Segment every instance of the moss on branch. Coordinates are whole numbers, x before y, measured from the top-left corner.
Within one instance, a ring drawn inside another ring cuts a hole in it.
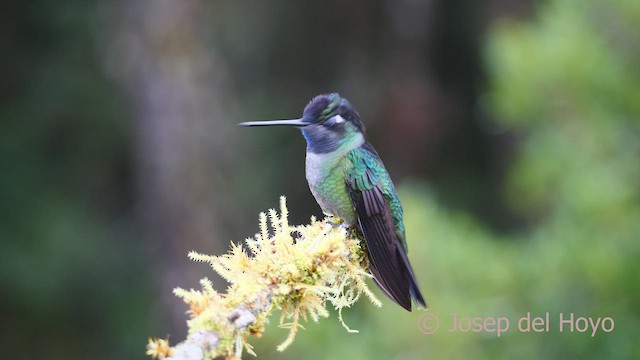
[[[367,286],[364,279],[371,276],[366,272],[367,258],[360,245],[360,238],[349,233],[343,226],[335,226],[335,219],[329,218],[319,222],[313,217],[309,225],[289,226],[285,197],[280,198],[280,214],[271,208],[268,215],[260,213],[260,232],[245,241],[246,246],[232,243],[230,251],[223,256],[213,256],[190,252],[189,256],[192,260],[207,263],[230,284],[225,293],[216,292],[207,278],[201,279],[201,290],[175,288],[174,292],[189,306],[188,335],[186,340],[174,346],[169,346],[168,339],[150,339],[147,348],[147,354],[160,359],[212,359],[218,357],[240,359],[244,350],[255,355],[248,341],[251,336],[259,337],[263,334],[266,324],[274,311],[281,310],[280,326],[290,329],[288,337],[277,347],[280,352],[291,345],[303,321],[312,320],[317,323],[320,317],[328,317],[327,302],[337,309],[340,321],[348,332],[354,332],[342,321],[341,310],[351,306],[364,294],[377,306],[382,305]]]

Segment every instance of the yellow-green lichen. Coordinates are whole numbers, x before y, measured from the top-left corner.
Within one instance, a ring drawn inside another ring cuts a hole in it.
[[[363,293],[377,306],[382,305],[365,284],[367,262],[365,253],[360,246],[360,240],[354,233],[335,225],[340,219],[330,218],[320,221],[312,217],[310,224],[291,227],[288,222],[288,213],[284,197],[280,200],[280,215],[273,209],[269,211],[268,219],[264,213],[260,214],[260,232],[253,238],[245,239],[246,247],[232,243],[229,253],[221,256],[212,256],[189,252],[191,260],[209,263],[216,272],[230,283],[226,293],[217,293],[207,278],[201,280],[201,290],[186,290],[178,288],[173,292],[188,304],[190,318],[187,322],[189,329],[188,339],[172,348],[166,339],[149,340],[147,355],[162,359],[211,359],[221,356],[230,359],[239,359],[244,349],[253,354],[251,346],[248,342],[250,336],[261,337],[267,322],[274,310],[281,309],[280,326],[291,329],[288,336],[277,348],[281,352],[292,343],[298,330],[302,327],[301,320],[318,322],[320,317],[328,317],[327,301],[338,311],[339,320],[349,332],[354,332],[342,321],[342,309],[353,305]],[[268,220],[273,233],[269,233]]]

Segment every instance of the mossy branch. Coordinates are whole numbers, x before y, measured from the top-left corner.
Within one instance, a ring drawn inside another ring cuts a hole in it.
[[[269,211],[269,221],[273,234],[269,232],[267,215],[260,213],[260,233],[246,240],[246,248],[232,242],[230,252],[221,256],[212,256],[189,252],[191,260],[209,263],[215,271],[230,283],[226,293],[216,293],[207,277],[201,280],[201,290],[186,290],[178,288],[173,291],[189,305],[188,336],[186,340],[172,347],[163,339],[148,340],[147,354],[160,359],[212,359],[216,357],[240,359],[244,348],[255,356],[248,341],[250,336],[261,337],[272,312],[281,309],[280,326],[291,329],[288,336],[277,350],[282,351],[291,345],[301,325],[300,320],[318,322],[320,317],[328,317],[327,302],[331,303],[338,312],[340,321],[348,332],[354,332],[343,322],[341,313],[343,308],[352,306],[364,293],[377,307],[382,305],[365,283],[367,258],[360,245],[360,239],[340,226],[335,226],[334,219],[317,220],[312,217],[310,225],[289,226],[285,197],[280,198],[280,215],[273,209]]]

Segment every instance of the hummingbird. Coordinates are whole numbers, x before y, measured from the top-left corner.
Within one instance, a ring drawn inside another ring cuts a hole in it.
[[[365,137],[366,130],[359,114],[349,101],[336,93],[316,95],[305,107],[301,118],[288,120],[256,121],[239,123],[243,126],[287,126],[299,128],[306,141],[306,176],[311,192],[324,213],[342,218],[344,226],[359,229],[365,240],[370,272],[379,288],[392,300],[410,312],[413,298],[418,306],[426,309],[427,305],[420,291],[411,265],[408,258],[402,205],[392,181],[379,155]]]

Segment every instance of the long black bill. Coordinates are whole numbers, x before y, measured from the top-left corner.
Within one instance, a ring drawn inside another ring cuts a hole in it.
[[[243,126],[287,126],[304,127],[310,124],[302,119],[292,119],[290,120],[282,120],[262,121],[258,121],[244,122],[237,124]]]

